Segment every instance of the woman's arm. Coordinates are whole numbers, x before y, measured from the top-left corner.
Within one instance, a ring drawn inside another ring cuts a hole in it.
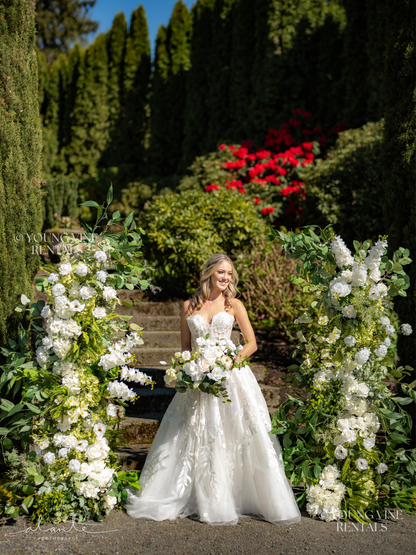
[[[257,349],[257,345],[255,335],[251,324],[249,320],[247,312],[242,302],[237,299],[233,299],[232,304],[236,320],[239,326],[245,342],[243,349],[238,352],[238,356],[235,358],[241,359],[254,353]]]
[[[189,305],[190,301],[189,299],[183,303],[181,311],[181,345],[182,351],[186,350],[191,351],[191,334],[186,319],[186,311]]]

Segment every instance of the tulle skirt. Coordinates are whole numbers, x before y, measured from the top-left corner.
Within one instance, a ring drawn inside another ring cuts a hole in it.
[[[239,516],[249,516],[263,519],[275,524],[292,524],[300,521],[301,516],[290,485],[286,477],[279,442],[276,436],[270,434],[271,422],[266,403],[256,379],[250,368],[247,366],[239,370],[234,370],[228,379],[227,386],[231,404],[226,404],[222,400],[211,395],[188,389],[185,393],[176,393],[162,421],[151,447],[140,477],[141,491],[129,490],[125,507],[128,515],[135,518],[147,518],[159,521],[195,515],[202,522],[219,525],[230,525],[237,524]]]

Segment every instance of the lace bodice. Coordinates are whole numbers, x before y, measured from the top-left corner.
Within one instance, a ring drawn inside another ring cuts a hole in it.
[[[203,316],[199,314],[193,314],[187,318],[188,325],[191,333],[193,346],[195,349],[195,342],[198,337],[204,337],[208,332],[211,338],[226,339],[230,339],[234,321],[234,317],[230,314],[224,311],[215,314],[210,324],[208,324]]]

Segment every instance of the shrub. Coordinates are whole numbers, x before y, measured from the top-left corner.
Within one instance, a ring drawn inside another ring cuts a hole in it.
[[[252,240],[258,236],[265,235],[267,228],[264,222],[258,218],[255,207],[237,192],[224,189],[213,195],[201,194],[201,190],[192,190],[175,193],[169,190],[154,199],[140,216],[140,223],[148,235],[144,241],[145,257],[156,265],[155,281],[171,293],[182,294],[192,292],[198,281],[199,272],[203,264],[213,253],[220,252],[230,254],[234,251],[249,248]]]
[[[179,186],[180,191],[195,188],[202,188],[208,193],[213,193],[221,188],[233,189],[249,198],[251,203],[255,204],[259,215],[265,217],[276,225],[283,224],[287,227],[298,226],[300,222],[301,201],[305,195],[305,184],[297,177],[297,169],[311,164],[316,157],[325,153],[325,149],[335,142],[338,133],[344,129],[344,123],[340,123],[328,133],[324,134],[320,127],[313,127],[310,123],[311,114],[301,109],[294,109],[288,123],[283,124],[280,129],[270,129],[262,146],[253,146],[253,141],[245,141],[240,145],[220,145],[217,152],[198,157],[189,168],[191,174],[183,178]]]
[[[263,236],[252,242],[252,249],[241,253],[235,258],[236,266],[240,279],[240,290],[251,321],[255,325],[273,329],[281,333],[289,331],[295,319],[307,302],[306,296],[298,286],[291,283],[289,277],[296,272],[296,263],[292,260],[284,257],[279,243],[267,241]]]
[[[347,242],[352,242],[355,236],[375,238],[383,231],[382,210],[383,195],[382,190],[381,145],[383,129],[383,120],[376,123],[368,123],[361,128],[342,132],[325,160],[316,160],[315,163],[298,171],[300,178],[306,182],[307,194],[305,198],[303,216],[304,220],[323,227],[330,223],[337,233],[341,234]]]
[[[76,220],[79,214],[79,210],[77,205],[78,197],[78,189],[79,181],[77,178],[66,176],[55,177],[47,178],[44,186],[45,194],[43,199],[44,201],[45,213],[44,228],[55,227],[61,227],[62,218],[69,217],[70,220]]]

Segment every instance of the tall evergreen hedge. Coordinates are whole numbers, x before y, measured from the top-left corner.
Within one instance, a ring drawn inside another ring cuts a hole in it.
[[[119,162],[133,164],[137,173],[144,171],[146,141],[148,141],[150,121],[149,106],[149,88],[151,72],[151,53],[148,28],[145,12],[143,6],[139,6],[132,14],[125,47],[124,62],[122,106],[122,120],[120,126],[121,133],[120,135]]]
[[[35,49],[35,22],[34,3],[23,0],[4,0],[0,5],[0,219],[0,344],[4,344],[9,336],[16,336],[21,318],[14,310],[22,294],[32,297],[32,283],[39,265],[39,257],[32,250],[34,234],[40,233],[42,224],[42,210],[40,180],[42,144],[38,102],[38,88],[37,57]]]
[[[384,90],[385,108],[385,119],[383,173],[385,224],[389,234],[389,245],[392,252],[401,246],[410,249],[413,262],[406,270],[411,280],[411,286],[407,291],[407,297],[398,299],[397,308],[401,321],[410,323],[416,333],[416,197],[415,185],[416,181],[415,167],[416,131],[415,104],[416,100],[415,77],[415,3],[411,0],[392,0],[386,3],[385,54]],[[403,362],[416,368],[416,341],[399,336],[399,352]],[[416,432],[414,438],[416,445]]]

